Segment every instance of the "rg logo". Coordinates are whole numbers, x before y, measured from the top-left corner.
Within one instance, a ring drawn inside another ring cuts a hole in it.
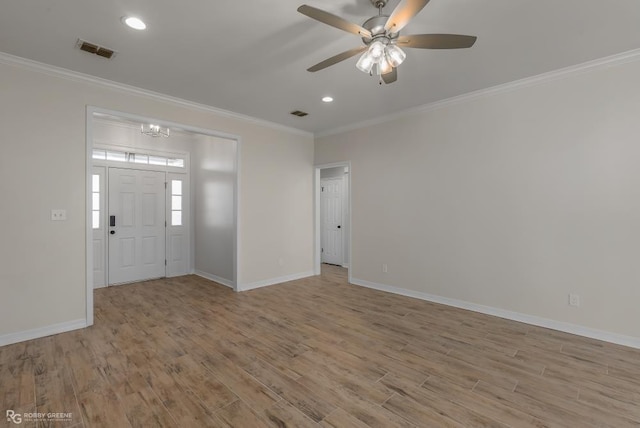
[[[22,418],[21,414],[17,413],[13,410],[6,410],[6,418],[8,422],[12,422],[15,424],[21,424],[22,420]]]

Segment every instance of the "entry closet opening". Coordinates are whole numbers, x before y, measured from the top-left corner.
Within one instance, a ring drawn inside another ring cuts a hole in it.
[[[92,288],[120,285],[157,278],[196,274],[235,289],[237,280],[237,225],[238,137],[201,129],[121,113],[90,108],[87,117],[87,195],[88,199],[87,216],[88,231],[87,250],[87,312],[93,314]],[[161,129],[170,131],[151,136],[142,132],[158,122]]]
[[[351,197],[350,162],[345,162],[326,165],[317,165],[315,169],[315,196],[316,204],[315,227],[316,244],[315,259],[315,274],[320,275],[322,264],[337,266],[348,269],[348,276],[350,281],[352,264],[351,257],[351,222],[350,201]]]

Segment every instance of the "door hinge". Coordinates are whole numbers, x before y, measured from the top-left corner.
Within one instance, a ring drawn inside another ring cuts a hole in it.
[[[167,189],[168,185],[168,183],[167,182],[163,183],[165,184],[165,189]]]
[[[165,258],[165,266],[167,266],[167,261]]]
[[[321,187],[321,192],[324,192],[324,187]]]
[[[322,249],[321,247],[321,253],[325,252],[324,251],[323,247]]]
[[[167,226],[167,222],[165,219],[165,229]]]

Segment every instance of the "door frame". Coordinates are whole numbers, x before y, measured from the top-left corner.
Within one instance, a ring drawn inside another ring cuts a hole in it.
[[[239,208],[241,167],[240,160],[241,156],[242,140],[240,136],[219,131],[192,126],[165,120],[88,105],[86,109],[86,133],[85,138],[86,142],[85,175],[85,238],[86,294],[86,326],[94,325],[93,250],[93,235],[91,211],[92,201],[91,189],[93,165],[93,122],[95,114],[103,114],[144,123],[154,123],[173,128],[179,128],[185,131],[215,137],[236,141],[235,178],[235,186],[233,206],[234,212],[234,230],[233,267],[234,277],[232,282],[234,291],[238,291],[240,260],[240,212]],[[191,208],[195,198],[190,198]],[[195,212],[191,209],[191,218]],[[193,272],[193,265],[189,268]]]
[[[353,171],[351,165],[351,161],[343,161],[332,163],[315,165],[314,182],[314,275],[320,275],[321,271],[321,222],[320,216],[321,170],[324,169],[339,167],[347,167],[349,172],[347,196],[348,216],[347,215],[348,227],[348,234],[343,235],[343,239],[347,239],[348,245],[348,282],[352,284],[352,270],[354,266],[352,245],[352,183]]]
[[[126,151],[130,150],[141,151],[145,154],[152,154],[165,157],[174,156],[182,156],[185,160],[185,171],[180,171],[176,168],[126,162],[118,162],[92,159],[93,169],[102,167],[104,174],[104,186],[101,193],[101,213],[103,221],[108,220],[109,196],[110,189],[109,182],[109,173],[111,169],[116,169],[160,172],[165,174],[165,181],[171,176],[184,176],[183,181],[187,183],[186,209],[187,215],[185,220],[188,231],[187,265],[185,271],[193,274],[193,238],[191,204],[191,188],[190,184],[191,166],[191,153],[178,151],[174,152],[143,147],[135,148],[126,145],[116,144],[106,144],[102,143],[94,144],[94,149],[121,151]],[[107,228],[102,228],[102,238],[105,243],[104,248],[103,263],[105,267],[105,281],[104,285],[96,287],[94,283],[94,289],[107,287],[121,284],[109,284],[109,234]],[[170,199],[167,194],[169,190],[165,185],[165,220],[169,219],[170,205]],[[165,227],[165,256],[169,256],[168,249],[169,227]],[[169,276],[169,266],[167,263],[165,273],[168,278],[176,275]]]

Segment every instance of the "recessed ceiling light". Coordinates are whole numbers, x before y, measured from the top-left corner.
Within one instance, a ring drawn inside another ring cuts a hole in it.
[[[333,98],[329,96],[326,96],[322,98],[322,101],[326,103],[329,103],[334,101],[334,99]]]
[[[122,22],[129,27],[138,30],[142,30],[146,29],[146,24],[139,18],[131,16],[126,16],[122,18]]]

